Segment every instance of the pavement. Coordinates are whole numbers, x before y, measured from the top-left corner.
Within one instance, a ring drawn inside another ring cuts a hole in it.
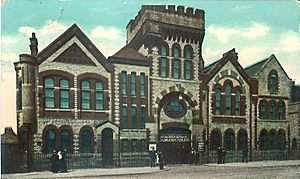
[[[138,175],[147,174],[165,171],[169,169],[165,167],[164,170],[159,170],[159,167],[131,167],[127,168],[102,168],[80,169],[71,169],[66,173],[53,173],[49,171],[36,172],[24,173],[2,174],[1,175],[1,179],[24,179],[28,178],[32,179],[39,178],[37,179],[52,178],[74,178],[95,177],[121,176],[132,175]]]
[[[216,164],[217,163],[203,164],[206,166],[216,166],[233,167],[255,167],[253,168],[258,167],[276,167],[293,166],[300,166],[300,160],[286,160],[284,161],[257,161],[245,163],[240,163],[242,162],[236,163],[238,162],[234,163]]]
[[[70,172],[64,173],[53,173],[49,171],[35,172],[25,173],[3,174],[1,175],[1,179],[24,179],[28,178],[32,179],[36,178],[40,179],[49,178],[73,178],[96,177],[101,177],[118,176],[150,174],[152,173],[163,172],[171,169],[173,166],[166,166],[163,170],[159,170],[159,167],[141,167],[119,168],[103,168],[81,169],[72,169],[68,171]],[[296,166],[300,166],[300,160],[288,160],[286,161],[259,161],[244,163],[236,163],[214,164],[205,164],[202,166],[219,167],[257,167],[275,167]]]

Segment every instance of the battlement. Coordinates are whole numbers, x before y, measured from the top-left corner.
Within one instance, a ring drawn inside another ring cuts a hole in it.
[[[135,27],[137,23],[141,20],[142,16],[145,12],[146,11],[154,11],[158,12],[171,14],[183,16],[191,18],[194,18],[204,20],[204,14],[205,14],[204,10],[200,9],[196,9],[189,7],[185,8],[184,6],[177,6],[177,9],[175,5],[167,5],[169,6],[163,5],[142,5],[142,7],[138,14],[133,21],[131,19],[127,26],[134,26],[130,28],[132,28]]]
[[[205,22],[204,17],[205,13],[204,10],[199,9],[195,9],[191,7],[184,8],[186,7],[183,6],[167,5],[142,5],[142,7],[134,19],[130,20],[126,28],[127,28],[128,41],[130,41],[141,28],[145,21],[149,21],[157,23],[160,23],[184,27],[189,28],[204,30],[204,23]]]
[[[202,19],[204,14],[204,11],[200,9],[196,9],[194,12],[194,8],[189,7],[185,8],[184,6],[177,6],[177,8],[175,9],[176,6],[174,5],[167,5],[169,6],[163,5],[143,5],[141,11],[146,10],[151,10],[161,12],[165,12],[173,14],[175,14],[184,16],[197,18]]]

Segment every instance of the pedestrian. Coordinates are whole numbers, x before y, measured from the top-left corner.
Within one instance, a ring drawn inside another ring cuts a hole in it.
[[[190,164],[195,164],[196,158],[196,154],[197,154],[196,150],[193,149],[195,148],[192,148],[190,154]]]
[[[222,163],[222,151],[221,147],[218,147],[217,152],[217,159],[218,157],[217,163],[220,164]]]
[[[58,160],[58,171],[61,171],[62,167],[62,161],[61,163],[62,157],[62,152],[60,151],[57,152]]]
[[[67,172],[68,171],[67,167],[66,152],[67,152],[65,148],[61,153],[62,156],[60,162],[60,171],[63,172]]]
[[[225,164],[225,158],[227,153],[226,148],[222,148],[222,163]]]
[[[57,153],[54,149],[53,153],[50,158],[51,163],[51,167],[50,171],[54,173],[57,173],[58,171],[58,159],[59,161]]]
[[[155,165],[158,165],[159,163],[159,154],[158,150],[155,154]]]
[[[245,146],[242,151],[242,162],[246,162],[247,164],[248,160],[248,150],[247,146]]]
[[[160,170],[163,170],[164,168],[164,164],[163,159],[164,161],[162,153],[160,151],[158,155],[159,161],[159,166]]]
[[[154,149],[154,147],[151,147],[151,149],[149,153],[150,157],[150,167],[155,167],[155,163],[156,155]]]

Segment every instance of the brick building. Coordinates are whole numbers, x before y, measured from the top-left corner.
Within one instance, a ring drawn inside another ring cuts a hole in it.
[[[127,44],[111,57],[106,58],[88,38],[75,23],[38,54],[38,42],[34,33],[30,40],[31,55],[21,54],[20,61],[15,63],[17,82],[17,120],[19,141],[28,152],[28,169],[46,169],[50,164],[44,162],[54,150],[67,149],[69,166],[74,168],[87,167],[148,165],[148,146],[153,145],[164,154],[167,163],[188,163],[192,148],[198,150],[198,145],[204,143],[207,154],[212,153],[220,146],[224,146],[229,151],[249,150],[251,159],[253,151],[286,149],[290,143],[290,126],[287,115],[291,81],[274,55],[244,69],[239,63],[235,48],[227,52],[215,63],[205,66],[202,56],[202,44],[205,32],[205,19],[203,10],[180,6],[144,5],[134,19],[130,20],[127,26]]]

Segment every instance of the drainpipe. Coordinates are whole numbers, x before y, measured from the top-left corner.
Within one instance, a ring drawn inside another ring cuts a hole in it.
[[[209,152],[210,148],[209,146],[210,142],[209,131],[209,86],[207,86],[206,93],[207,103],[206,101],[207,107],[206,105],[207,114],[207,118],[206,116],[207,120],[207,127],[206,125],[207,129],[207,163],[209,163]]]

